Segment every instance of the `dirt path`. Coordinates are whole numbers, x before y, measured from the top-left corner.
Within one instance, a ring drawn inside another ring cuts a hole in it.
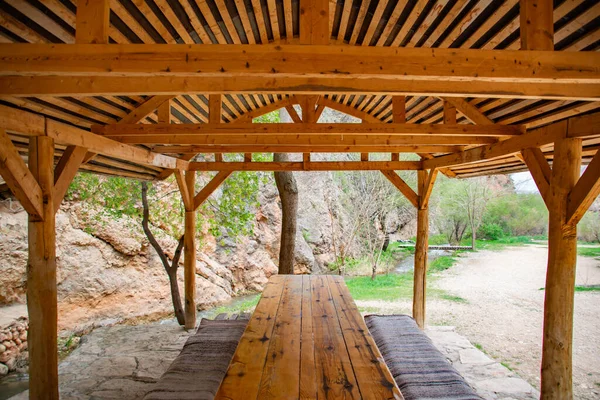
[[[529,246],[507,249],[500,252],[483,251],[468,254],[449,270],[441,274],[431,284],[466,299],[467,303],[428,302],[429,324],[445,323],[455,325],[459,333],[467,337],[471,342],[481,346],[488,354],[513,369],[534,386],[539,389],[539,371],[541,360],[541,349],[544,291],[539,289],[544,286],[547,257],[547,248],[540,246]],[[600,292],[576,292],[574,322],[574,356],[573,365],[575,399],[596,399],[600,397]],[[578,257],[577,285],[600,284],[600,261],[585,257]]]

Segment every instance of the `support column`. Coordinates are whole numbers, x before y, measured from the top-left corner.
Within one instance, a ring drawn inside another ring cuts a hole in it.
[[[196,243],[195,239],[196,219],[195,209],[192,202],[192,207],[186,207],[185,216],[184,260],[184,274],[185,296],[185,329],[191,329],[195,328],[196,322],[196,304],[195,300],[196,294]],[[187,171],[185,174],[185,183],[193,200],[194,187],[195,181],[195,171]]]
[[[419,203],[417,209],[417,231],[415,251],[414,272],[413,307],[413,317],[422,330],[425,324],[426,298],[426,277],[428,258],[429,215],[427,202],[424,201],[426,189],[426,180],[427,176],[426,171],[418,170],[418,187]]]
[[[55,242],[55,218],[53,192],[54,182],[53,166],[54,146],[53,139],[44,136],[30,137],[29,152],[29,168],[41,187],[43,199],[42,206],[42,218],[36,217],[30,214],[28,222],[28,233],[29,249],[27,269],[27,303],[29,319],[28,339],[30,387],[30,399],[59,399],[58,386],[57,311],[57,296]]]
[[[577,233],[576,224],[567,225],[567,205],[569,194],[580,176],[581,156],[581,139],[566,138],[566,123],[564,136],[554,143],[554,156],[550,187],[549,212],[549,252],[545,291],[543,347],[542,355],[541,399],[572,399],[572,347],[573,325],[574,293],[577,249]]]

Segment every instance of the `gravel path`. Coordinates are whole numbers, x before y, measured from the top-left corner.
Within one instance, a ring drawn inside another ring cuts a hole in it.
[[[468,254],[460,259],[458,264],[441,274],[432,284],[466,299],[467,303],[452,303],[436,301],[428,303],[428,324],[455,324],[457,332],[465,336],[473,343],[480,345],[488,354],[513,369],[535,387],[539,388],[539,372],[541,360],[541,347],[544,293],[540,288],[544,287],[547,258],[547,248],[542,246],[512,247],[500,252],[482,251]],[[596,399],[600,397],[600,292],[576,292],[574,322],[574,391],[576,399]],[[577,285],[600,284],[600,261],[585,257],[578,257]]]

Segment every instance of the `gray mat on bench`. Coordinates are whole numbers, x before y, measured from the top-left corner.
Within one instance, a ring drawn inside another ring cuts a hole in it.
[[[386,316],[370,315],[365,317],[366,324],[397,384],[406,400],[444,399],[461,400],[470,400],[481,399],[471,388],[434,345],[425,333],[421,331],[411,317],[404,315],[392,315]]]
[[[220,384],[226,373],[230,361],[235,351],[239,341],[249,320],[202,320],[196,334],[190,337],[184,346],[182,351],[150,392],[145,395],[144,400],[210,400],[214,398]]]

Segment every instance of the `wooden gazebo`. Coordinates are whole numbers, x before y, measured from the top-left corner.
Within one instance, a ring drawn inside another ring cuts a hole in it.
[[[428,228],[428,199],[438,171],[453,178],[530,170],[550,211],[549,252],[545,303],[541,391],[543,398],[572,399],[572,335],[577,223],[600,192],[600,62],[600,4],[593,0],[414,0],[408,1],[386,0],[210,0],[2,0],[0,6],[0,171],[5,183],[29,214],[28,292],[31,399],[58,399],[55,214],[77,169],[148,180],[176,175],[186,209],[185,230],[194,230],[196,208],[234,171],[380,170],[418,210],[418,223],[413,314],[420,326],[424,326]],[[195,327],[195,235],[185,235],[185,306],[187,327]],[[325,106],[362,119],[362,124],[333,124],[317,123]],[[290,112],[294,124],[252,124],[252,118],[284,107]],[[257,162],[251,156],[257,152],[303,153],[302,162]],[[311,161],[311,153],[360,153],[360,161]],[[199,193],[194,193],[195,171],[217,171],[215,178]],[[418,188],[415,192],[394,170],[418,170]],[[244,162],[223,162],[222,153],[244,153]],[[369,153],[390,153],[389,161],[370,161]],[[399,153],[418,153],[420,161],[400,161]],[[214,161],[193,161],[198,153],[214,154]],[[580,178],[581,163],[590,164]]]

